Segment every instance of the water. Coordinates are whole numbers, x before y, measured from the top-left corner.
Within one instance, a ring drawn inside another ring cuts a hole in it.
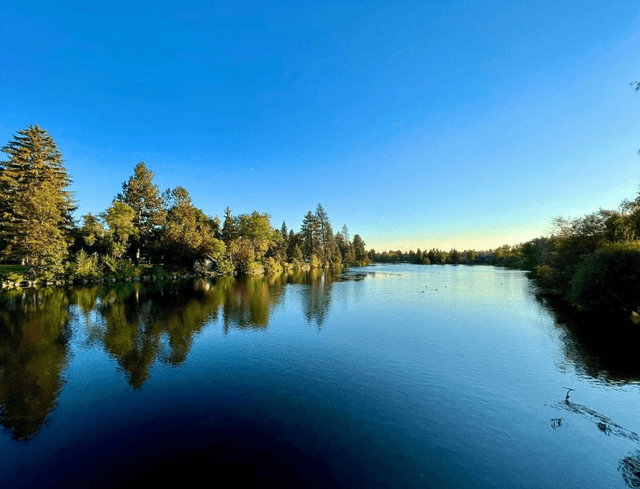
[[[640,369],[631,362],[616,363],[574,332],[580,324],[538,296],[523,272],[487,267],[398,265],[369,267],[332,274],[320,273],[170,285],[122,284],[117,287],[56,288],[0,294],[0,485],[10,487],[112,487],[125,482],[135,484],[212,481],[256,482],[267,487],[414,487],[613,488],[640,487],[640,426],[638,388]],[[565,386],[574,389],[567,403]]]

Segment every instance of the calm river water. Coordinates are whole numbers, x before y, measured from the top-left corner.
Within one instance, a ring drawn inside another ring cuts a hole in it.
[[[116,287],[52,288],[0,294],[0,483],[1,487],[111,487],[126,483],[167,485],[200,483],[251,482],[267,487],[390,487],[611,488],[640,487],[640,368],[631,361],[608,360],[572,332],[576,325],[540,298],[523,272],[489,267],[396,265],[367,267],[330,274],[318,273],[238,280],[231,278],[178,285],[122,284]],[[575,389],[565,402],[566,388]]]

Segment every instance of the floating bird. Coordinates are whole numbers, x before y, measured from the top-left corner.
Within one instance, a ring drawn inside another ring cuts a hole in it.
[[[568,401],[570,396],[570,392],[575,390],[575,389],[564,387],[561,388],[567,389],[567,393],[565,399],[565,401]]]

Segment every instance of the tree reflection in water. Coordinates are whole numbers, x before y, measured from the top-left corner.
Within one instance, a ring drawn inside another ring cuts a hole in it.
[[[68,326],[70,321],[68,296],[65,290],[57,288],[33,289],[25,291],[15,290],[0,296],[0,401],[2,415],[1,424],[12,432],[13,439],[27,440],[38,432],[50,413],[54,408],[63,383],[61,374],[67,363],[68,354],[67,346],[70,335]]]
[[[138,391],[149,378],[152,365],[157,361],[177,367],[185,362],[196,335],[209,323],[218,321],[221,313],[224,332],[228,333],[231,328],[246,329],[266,329],[275,306],[283,301],[287,284],[306,285],[302,294],[304,314],[308,322],[314,322],[320,328],[331,306],[331,282],[340,276],[318,270],[311,273],[293,273],[261,277],[222,277],[215,281],[197,280],[192,283],[151,284],[135,282],[103,286],[14,290],[0,294],[0,391],[1,425],[12,431],[14,439],[27,440],[38,432],[55,406],[63,384],[62,373],[68,361],[68,342],[71,336],[71,319],[86,329],[88,345],[99,344],[119,365],[131,386]]]
[[[583,376],[597,379],[608,384],[621,384],[640,381],[640,365],[637,361],[636,346],[640,340],[640,328],[631,324],[628,315],[599,314],[593,311],[577,311],[556,298],[537,294],[536,300],[553,315],[555,324],[559,331],[566,360]]]

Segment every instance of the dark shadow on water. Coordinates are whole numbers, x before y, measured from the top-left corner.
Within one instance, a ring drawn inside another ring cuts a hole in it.
[[[551,313],[555,320],[556,327],[560,329],[564,352],[566,359],[575,366],[576,370],[583,375],[591,377],[607,383],[619,384],[640,381],[640,364],[637,360],[637,346],[640,341],[640,326],[632,324],[628,316],[588,311],[578,311],[557,298],[550,296],[537,295],[536,300]]]

